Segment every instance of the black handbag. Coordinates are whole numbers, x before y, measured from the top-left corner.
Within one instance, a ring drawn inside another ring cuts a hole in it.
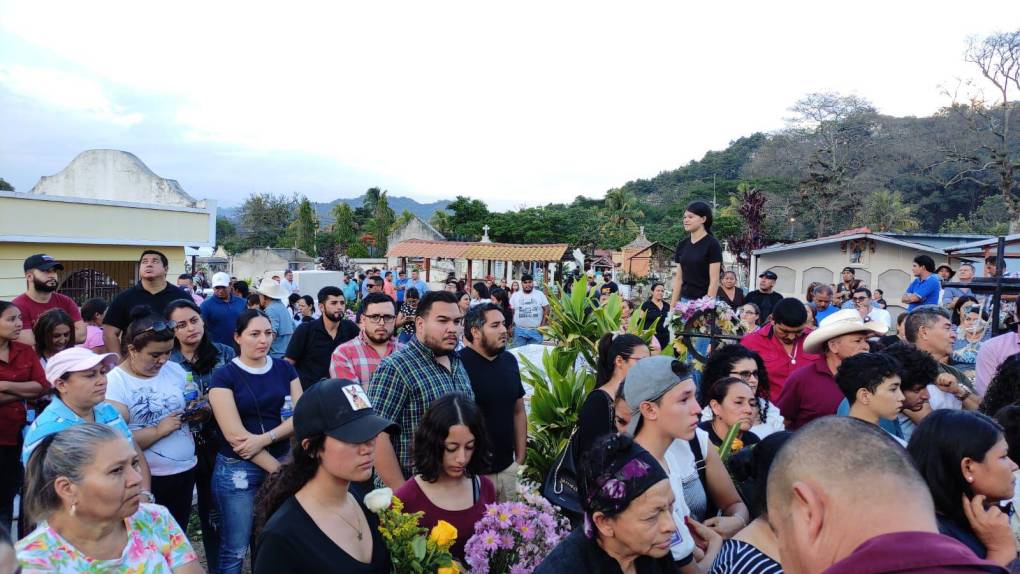
[[[566,445],[555,460],[553,465],[546,477],[542,487],[542,495],[552,504],[576,514],[581,514],[582,510],[580,504],[578,482],[574,453],[575,449],[575,437],[577,430],[576,425]]]
[[[579,486],[580,480],[576,465],[578,456],[576,441],[577,427],[576,424],[565,447],[556,458],[542,486],[542,494],[550,503],[578,516],[584,513],[580,503]],[[612,398],[610,396],[609,409],[609,419],[611,428],[615,428],[615,415]],[[605,392],[596,390],[592,392]]]

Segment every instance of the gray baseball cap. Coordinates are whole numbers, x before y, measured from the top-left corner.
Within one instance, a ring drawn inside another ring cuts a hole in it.
[[[641,417],[640,412],[640,403],[658,400],[675,386],[684,381],[692,378],[691,374],[686,365],[672,357],[659,355],[643,359],[635,363],[628,371],[624,383],[623,397],[631,411],[631,418],[626,431],[632,435],[636,432]]]

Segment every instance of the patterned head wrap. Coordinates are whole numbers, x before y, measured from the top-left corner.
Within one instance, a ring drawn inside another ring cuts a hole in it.
[[[606,460],[607,465],[604,471],[586,485],[583,504],[585,510],[584,519],[585,534],[590,538],[594,538],[594,531],[592,517],[597,511],[612,516],[624,511],[634,500],[655,484],[668,478],[666,473],[658,461],[648,452],[636,443],[631,442],[628,450],[616,453],[611,460]],[[608,440],[618,440],[622,435],[616,435]]]

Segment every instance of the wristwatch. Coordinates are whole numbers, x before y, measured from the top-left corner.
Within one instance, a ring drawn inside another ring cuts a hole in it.
[[[148,499],[148,503],[155,503],[155,498],[152,492],[147,490],[142,490],[140,493],[141,496],[144,497]]]

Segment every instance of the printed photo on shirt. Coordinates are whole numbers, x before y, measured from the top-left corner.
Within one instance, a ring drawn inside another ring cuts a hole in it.
[[[347,399],[353,410],[357,411],[362,409],[371,408],[371,404],[362,386],[356,384],[345,386],[343,389],[344,395]]]

